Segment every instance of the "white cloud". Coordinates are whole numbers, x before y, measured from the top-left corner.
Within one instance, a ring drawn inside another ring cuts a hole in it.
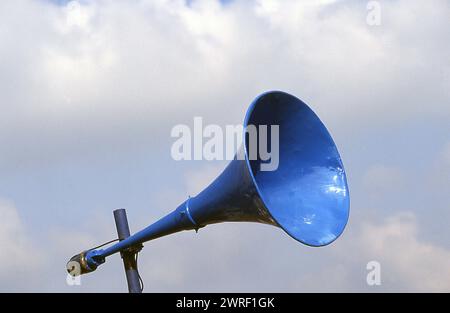
[[[419,239],[419,224],[413,213],[404,213],[402,214],[397,214],[389,218],[381,225],[366,223],[362,228],[359,241],[359,249],[365,253],[367,257],[373,257],[381,263],[384,282],[387,288],[392,288],[392,284],[406,291],[437,292],[450,292],[450,250],[423,241]]]
[[[303,264],[305,268],[304,272],[299,271],[294,273],[292,268],[286,269],[293,272],[289,278],[284,278],[292,290],[297,290],[321,292],[450,292],[450,249],[422,239],[421,233],[421,223],[413,213],[408,212],[392,213],[392,214],[378,222],[369,219],[359,220],[357,224],[350,222],[344,235],[341,239],[322,251],[306,251]],[[369,272],[366,268],[367,262],[376,261],[381,264],[381,286],[369,286],[366,282],[366,277]],[[316,257],[310,257],[308,253],[316,253]],[[316,261],[310,263],[311,259]]]
[[[0,236],[2,249],[2,253],[8,256],[1,259],[1,268],[9,268],[18,262],[23,264],[28,261],[29,252],[26,250],[31,247],[25,235],[24,227],[16,209],[12,204],[1,200],[0,205],[0,221],[3,223],[0,227]]]
[[[94,212],[90,219],[82,225],[75,225],[71,228],[61,228],[50,219],[38,223],[48,223],[29,227],[23,221],[19,211],[12,202],[0,198],[0,244],[2,255],[0,262],[0,292],[60,292],[101,291],[105,286],[104,281],[109,280],[108,291],[118,291],[123,289],[122,275],[116,273],[122,273],[121,258],[117,256],[108,262],[108,266],[93,277],[82,276],[82,286],[71,286],[66,284],[66,274],[65,266],[70,257],[84,250],[99,244],[102,240],[106,241],[115,237],[114,225],[111,220],[99,215]]]
[[[239,122],[247,105],[259,93],[268,89],[285,89],[308,101],[329,124],[345,120],[349,127],[383,121],[400,122],[409,118],[422,116],[424,102],[433,97],[434,101],[427,106],[429,114],[448,114],[448,88],[443,84],[426,84],[431,81],[443,81],[449,66],[445,59],[450,49],[450,44],[440,39],[449,28],[447,2],[437,0],[433,2],[414,1],[382,2],[384,22],[377,30],[365,24],[366,7],[339,1],[284,1],[282,7],[270,1],[235,1],[225,6],[216,1],[196,0],[189,6],[183,1],[106,2],[95,1],[79,3],[73,1],[64,6],[57,6],[49,2],[21,1],[1,4],[0,13],[4,31],[0,33],[2,62],[0,82],[7,91],[1,104],[0,142],[8,143],[14,140],[17,146],[1,156],[8,162],[24,158],[28,162],[39,162],[35,150],[39,148],[29,142],[38,139],[43,151],[54,150],[43,158],[69,157],[83,152],[93,146],[108,147],[108,139],[112,133],[123,145],[127,144],[126,136],[143,134],[194,115],[213,115],[215,120]],[[427,45],[422,45],[411,35],[418,32],[427,38]],[[410,17],[412,10],[422,12],[418,22]],[[20,25],[13,20],[19,14],[23,17]]]
[[[36,247],[36,243],[31,240],[30,235],[26,230],[17,210],[11,202],[0,199],[0,245],[2,253],[2,257],[0,260],[0,279],[2,282],[0,289],[5,292],[22,289],[26,284],[33,283],[39,284],[40,271],[45,259],[43,252]]]

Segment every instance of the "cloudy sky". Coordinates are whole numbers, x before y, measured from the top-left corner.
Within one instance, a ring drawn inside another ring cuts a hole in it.
[[[172,127],[180,123],[192,125],[194,115],[203,117],[204,123],[241,124],[247,107],[258,94],[273,89],[288,91],[309,104],[324,121],[337,143],[347,170],[351,197],[351,217],[344,235],[330,246],[316,249],[301,245],[276,228],[259,224],[217,224],[198,232],[183,232],[148,243],[140,255],[140,270],[148,291],[231,291],[362,291],[450,291],[450,50],[450,2],[446,0],[411,0],[379,1],[381,25],[367,24],[367,1],[186,0],[80,1],[21,0],[0,2],[0,260],[0,291],[123,292],[126,287],[120,256],[114,255],[96,273],[82,277],[82,286],[67,286],[65,267],[67,259],[78,252],[114,238],[113,208],[126,207],[133,232],[171,211],[189,195],[195,195],[223,170],[226,161],[174,161],[170,154]],[[368,286],[366,264],[372,260],[381,263],[381,286]]]

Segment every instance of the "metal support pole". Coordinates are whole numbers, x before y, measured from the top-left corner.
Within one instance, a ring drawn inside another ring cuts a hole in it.
[[[122,257],[127,280],[129,293],[142,293],[141,286],[137,266],[136,257],[139,250],[132,250],[125,250],[121,251],[121,257]],[[119,240],[122,241],[130,236],[130,232],[125,209],[118,209],[113,212],[117,231]]]

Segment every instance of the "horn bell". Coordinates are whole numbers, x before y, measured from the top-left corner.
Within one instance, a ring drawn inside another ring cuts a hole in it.
[[[279,125],[279,162],[277,170],[267,171],[260,170],[264,162],[259,155],[253,159],[249,159],[250,144],[248,136],[244,136],[244,143],[241,148],[245,158],[238,158],[239,153],[219,177],[197,196],[190,199],[183,204],[190,213],[194,223],[200,228],[208,224],[230,221],[243,221],[264,223],[280,227],[293,238],[308,246],[323,246],[331,243],[341,235],[348,221],[350,202],[345,170],[337,148],[329,132],[314,112],[303,102],[297,98],[284,92],[274,91],[261,94],[251,105],[244,120],[244,130],[250,125],[255,125],[258,133],[261,125]],[[268,143],[270,149],[270,131]]]

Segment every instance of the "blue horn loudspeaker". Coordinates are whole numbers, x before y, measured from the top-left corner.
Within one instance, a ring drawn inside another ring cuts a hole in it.
[[[314,112],[302,101],[287,93],[275,91],[262,94],[251,104],[244,121],[244,129],[253,124],[258,131],[260,125],[279,125],[279,160],[278,169],[271,171],[262,171],[261,166],[264,162],[258,157],[249,159],[249,137],[245,136],[241,150],[220,176],[198,195],[187,200],[172,212],[153,224],[131,236],[105,249],[91,249],[74,256],[70,261],[77,261],[81,266],[81,274],[93,271],[112,254],[141,246],[143,242],[184,230],[197,230],[209,224],[225,222],[256,222],[273,225],[281,228],[294,239],[304,244],[315,247],[329,244],[339,237],[346,225],[349,215],[349,195],[345,172],[339,153],[333,140],[326,128]]]

